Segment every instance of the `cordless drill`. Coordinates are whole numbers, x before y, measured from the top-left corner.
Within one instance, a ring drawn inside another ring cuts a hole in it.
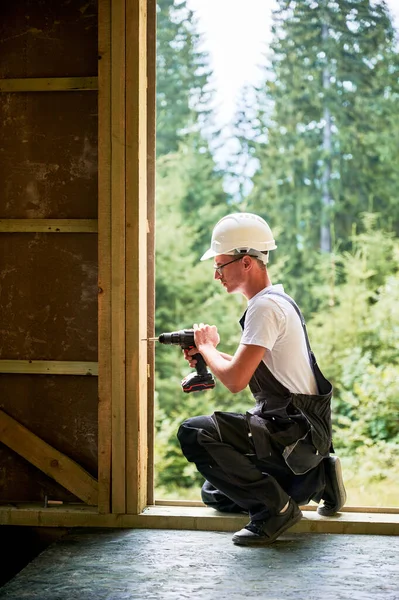
[[[195,366],[196,372],[192,372],[183,379],[181,383],[183,391],[187,393],[201,391],[214,388],[215,386],[215,380],[213,376],[208,370],[205,362],[201,354],[197,353],[192,357],[197,361]],[[150,338],[154,341],[158,341],[163,344],[172,345],[178,345],[183,349],[190,349],[195,347],[194,336],[194,329],[186,329],[168,333],[163,333],[157,338]]]

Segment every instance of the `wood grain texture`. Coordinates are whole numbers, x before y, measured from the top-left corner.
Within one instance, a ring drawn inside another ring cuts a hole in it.
[[[98,104],[99,110],[98,133],[99,144],[98,161],[98,227],[99,231],[98,244],[99,275],[98,284],[98,314],[99,380],[98,431],[99,431],[98,464],[99,499],[98,508],[100,513],[109,513],[111,509],[111,456],[112,434],[112,355],[111,346],[112,342],[111,325],[111,170],[111,31],[111,15],[110,0],[99,0],[98,8],[99,12],[98,34],[99,38],[99,66],[98,71],[99,81]]]
[[[45,442],[0,409],[0,441],[59,483],[87,504],[96,505],[98,500],[98,488],[97,481],[75,462]]]
[[[28,219],[0,219],[0,233],[97,233],[98,229],[98,223],[97,219]]]
[[[127,512],[133,514],[141,512],[147,502],[147,344],[144,340],[147,336],[147,68],[146,64],[147,46],[147,0],[126,0],[126,329],[127,333],[126,342],[126,466],[128,484],[127,489]]]
[[[65,505],[44,509],[36,505],[22,505],[18,507],[0,506],[0,524],[9,525],[49,526],[70,527],[107,527],[212,531],[224,531],[233,532],[243,527],[248,521],[248,516],[242,515],[222,514],[207,507],[148,507],[139,515],[98,514],[97,509],[85,506]],[[315,512],[308,512],[294,527],[290,529],[290,533],[329,533],[383,535],[399,535],[399,514],[371,513],[350,513],[342,512],[333,517],[321,517]]]
[[[79,0],[62,0],[55,2],[47,0],[39,2],[28,0],[18,0],[18,2],[0,2],[0,37],[1,41],[0,64],[0,78],[58,78],[95,77],[97,73],[97,0],[87,0],[83,3]]]
[[[112,513],[126,513],[126,432],[125,425],[126,417],[125,394],[126,379],[125,375],[126,363],[125,349],[126,343],[126,235],[125,231],[126,211],[125,181],[126,177],[126,138],[125,54],[126,48],[125,27],[126,14],[124,1],[111,3],[111,168],[111,213],[112,217],[111,232],[111,306],[112,338],[112,358],[111,362],[112,378]]]
[[[97,362],[97,323],[98,271],[96,235],[89,233],[67,233],[60,235],[41,233],[14,233],[0,233],[0,267],[1,275],[0,302],[2,309],[0,313],[0,359],[15,360],[85,362]]]
[[[98,122],[97,91],[67,93],[61,92],[0,94],[0,145],[1,150],[0,173],[0,219],[97,219],[97,148],[98,144],[97,133]]]
[[[0,301],[0,358],[4,360],[0,383],[0,408],[42,441],[77,463],[93,477],[97,475],[97,376],[97,333],[98,260],[97,253],[97,95],[97,0],[70,0],[62,2],[21,0],[17,2],[2,3],[0,9],[0,88],[0,146],[1,150],[0,173],[0,266],[1,278]],[[0,501],[15,501],[40,498],[50,494],[63,494],[61,499],[77,499],[64,486],[32,464],[5,444],[1,444]]]
[[[156,145],[156,0],[147,0],[147,218],[148,222],[147,243],[147,338],[155,337],[155,167]],[[155,344],[147,344],[147,361],[149,369],[147,384],[147,436],[148,440],[147,483],[147,505],[154,504],[154,438],[155,424],[154,405],[155,383]]]
[[[17,374],[57,375],[80,375],[87,376],[98,375],[98,362],[68,361],[52,361],[30,360],[0,360],[0,373]]]
[[[98,87],[97,77],[54,77],[52,78],[32,78],[0,79],[0,93],[20,92],[73,91],[96,90]]]

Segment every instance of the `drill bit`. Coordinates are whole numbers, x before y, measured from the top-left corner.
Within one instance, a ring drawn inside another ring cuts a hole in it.
[[[150,338],[145,338],[140,341],[159,341],[159,338],[157,337],[152,337]]]

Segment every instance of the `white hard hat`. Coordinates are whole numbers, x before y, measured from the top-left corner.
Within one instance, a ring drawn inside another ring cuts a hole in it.
[[[235,213],[224,217],[217,223],[212,232],[211,246],[201,258],[201,261],[223,254],[249,254],[261,259],[266,263],[267,261],[267,252],[277,248],[271,229],[263,218],[251,213]]]

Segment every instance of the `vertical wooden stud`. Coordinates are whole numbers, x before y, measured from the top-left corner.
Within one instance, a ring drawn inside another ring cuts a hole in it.
[[[147,216],[148,224],[147,247],[147,279],[148,337],[152,337],[156,334],[154,330],[155,324],[155,161],[156,139],[156,0],[147,0]],[[148,398],[147,409],[148,448],[147,501],[149,505],[154,504],[154,408],[155,374],[155,357],[154,344],[149,344],[147,350],[147,360],[149,368],[148,387],[147,394]]]
[[[99,412],[99,512],[105,512],[138,514],[147,503],[148,490],[152,490],[152,468],[149,482],[147,476],[148,452],[148,432],[153,424],[153,411],[150,416],[151,426],[147,420],[148,406],[153,407],[153,395],[147,393],[147,345],[148,327],[153,329],[154,291],[154,159],[155,137],[155,29],[152,30],[153,61],[150,67],[151,89],[147,91],[147,0],[99,0],[99,45],[100,55],[99,80],[99,257],[100,265],[99,290],[100,295],[99,356],[100,365]],[[151,1],[154,28],[156,4],[155,0]],[[148,98],[152,103],[153,114],[149,116],[147,109]],[[147,307],[148,288],[151,300],[149,321]],[[149,138],[151,157],[147,158],[147,142]],[[147,190],[147,176],[149,172],[151,188]],[[148,122],[151,130],[148,134]]]
[[[111,295],[112,313],[112,358],[111,362],[112,376],[112,513],[126,513],[126,433],[125,378],[126,310],[126,280],[125,263],[126,255],[125,224],[126,220],[125,189],[126,167],[125,162],[126,140],[126,54],[126,13],[124,0],[111,1],[111,148],[112,155],[111,168],[111,213],[112,291]]]
[[[110,33],[111,17],[110,0],[99,0],[98,33],[99,58],[98,127],[98,244],[99,276],[98,316],[99,372],[98,384],[99,388],[98,425],[98,509],[100,513],[110,513],[111,475],[111,338],[111,106],[110,55]]]
[[[147,335],[147,64],[147,0],[126,0],[126,196],[126,326],[127,330],[126,345],[126,430],[127,512],[136,514],[144,508],[147,502],[147,346],[145,339]]]

